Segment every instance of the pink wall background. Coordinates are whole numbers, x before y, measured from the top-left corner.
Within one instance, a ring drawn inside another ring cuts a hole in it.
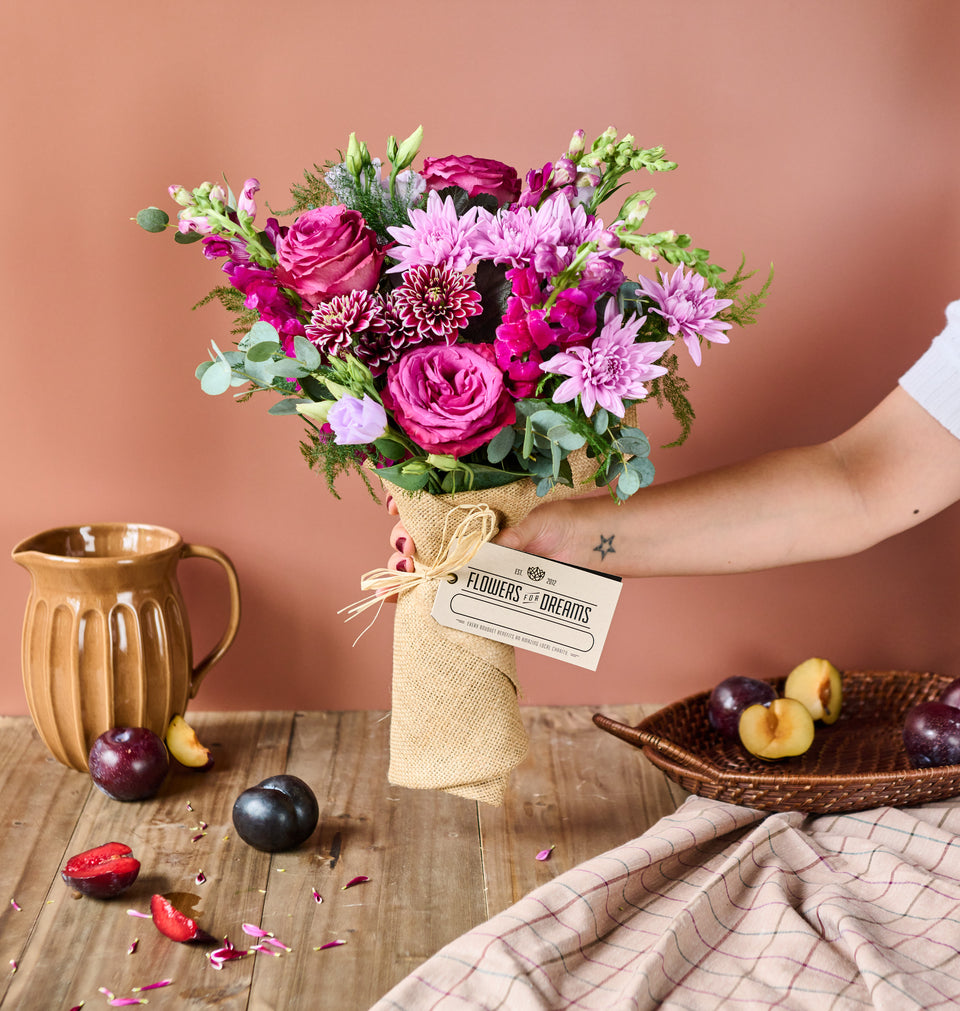
[[[353,129],[379,154],[389,133],[403,137],[422,122],[426,154],[468,153],[498,158],[525,170],[560,154],[576,126],[593,136],[611,123],[648,145],[663,144],[680,169],[660,179],[650,226],[684,229],[732,268],[743,250],[761,273],[773,262],[776,282],[760,323],[710,351],[691,385],[698,421],[685,447],[656,453],[660,481],[782,445],[825,439],[857,419],[884,394],[942,326],[944,305],[960,295],[960,136],[957,131],[960,7],[948,0],[731,0],[718,4],[612,0],[586,13],[582,2],[494,0],[471,6],[449,0],[253,3],[43,0],[10,6],[0,44],[3,81],[4,319],[0,536],[6,546],[49,526],[117,519],[172,525],[189,541],[217,545],[234,559],[245,594],[238,643],[204,683],[197,708],[388,708],[391,619],[386,613],[355,647],[356,623],[344,626],[336,611],[358,597],[358,576],[386,559],[389,518],[355,481],[344,482],[338,503],[300,461],[298,422],[202,395],[192,375],[211,339],[228,347],[227,317],[217,307],[189,310],[221,277],[197,252],[141,231],[129,219],[142,205],[167,203],[167,184],[258,175],[264,198],[282,208],[303,167],[332,158]],[[638,581],[627,585],[598,673],[522,653],[519,670],[529,704],[669,701],[733,673],[778,674],[810,654],[828,655],[842,666],[931,669],[960,674],[960,524],[955,510],[856,558],[748,576]],[[0,568],[0,713],[25,713],[18,646],[29,577],[10,561]],[[189,562],[181,569],[199,654],[218,637],[226,601],[219,574],[210,563]],[[656,445],[672,438],[671,424],[651,407],[641,418]]]

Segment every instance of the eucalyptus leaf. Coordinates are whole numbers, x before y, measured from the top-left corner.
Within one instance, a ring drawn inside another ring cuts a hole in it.
[[[195,371],[195,376],[198,380],[202,379],[204,373],[215,363],[211,360],[205,360],[198,365]]]
[[[619,499],[624,500],[640,489],[641,485],[641,480],[637,472],[629,469],[625,469],[618,479],[616,490],[616,494]]]
[[[509,455],[513,448],[515,439],[515,432],[512,427],[506,426],[487,444],[487,459],[492,465],[501,462]]]
[[[279,400],[268,409],[269,414],[277,416],[283,416],[297,414],[297,404],[308,403],[311,401],[302,398],[290,397]]]
[[[551,442],[558,444],[561,448],[567,452],[571,452],[580,448],[585,444],[586,440],[584,436],[572,431],[565,424],[555,426],[546,433]]]
[[[651,484],[654,480],[656,468],[654,464],[647,457],[635,456],[629,459],[626,464],[626,469],[633,473],[637,474],[641,482],[640,487],[645,487]]]
[[[616,446],[620,451],[626,455],[636,455],[642,457],[648,456],[651,448],[649,441],[641,432],[639,436],[633,435],[622,435],[616,441]]]
[[[609,422],[609,415],[605,408],[599,407],[594,417],[593,422],[594,430],[598,435],[602,435],[607,431]]]
[[[286,359],[263,363],[263,368],[265,372],[274,377],[287,378],[298,378],[307,375],[308,371],[298,360],[291,358],[284,358]]]
[[[279,333],[273,325],[263,320],[257,320],[238,343],[238,348],[245,352],[262,342],[273,342],[279,344]]]
[[[269,369],[270,362],[257,362],[248,360],[245,363],[244,370],[246,377],[257,385],[264,388],[271,388],[275,377]]]
[[[230,350],[222,353],[221,354],[222,359],[226,361],[231,368],[243,367],[245,356],[243,352],[236,350]]]
[[[167,213],[161,209],[154,206],[150,206],[139,211],[136,216],[137,225],[149,232],[158,233],[164,231],[169,221],[169,217]]]
[[[302,362],[308,371],[313,371],[320,367],[322,360],[320,353],[314,345],[303,336],[298,334],[294,338],[294,347],[298,361]]]
[[[569,427],[569,419],[555,411],[547,409],[543,409],[537,411],[530,416],[530,422],[542,431],[545,432],[557,426]]]
[[[536,486],[536,493],[537,497],[543,497],[551,491],[555,485],[554,481],[551,476],[550,478],[545,478],[539,481]]]
[[[201,390],[210,395],[218,395],[226,392],[231,387],[232,372],[228,363],[221,358],[216,361],[212,362],[200,378]]]
[[[184,233],[178,231],[174,235],[174,240],[176,243],[186,245],[195,243],[201,240],[202,238],[201,234],[193,231]]]
[[[259,342],[250,347],[246,351],[246,356],[247,362],[251,362],[260,363],[272,359],[273,355],[280,350],[281,344],[276,341],[269,340]]]

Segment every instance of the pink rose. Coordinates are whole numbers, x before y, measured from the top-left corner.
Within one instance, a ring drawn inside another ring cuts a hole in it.
[[[284,236],[278,241],[276,274],[281,284],[296,291],[309,306],[313,307],[332,298],[356,290],[372,291],[377,285],[385,253],[379,248],[376,233],[368,226],[359,212],[336,204],[309,210],[296,219]]]
[[[505,386],[502,371],[496,366],[492,345],[424,345],[410,350],[388,368],[383,396],[384,405],[393,412],[397,424],[426,452],[463,457],[490,441],[504,426],[513,424],[516,417],[514,403]]]
[[[425,158],[421,175],[425,178],[428,190],[438,190],[450,186],[458,186],[465,190],[470,198],[482,193],[492,194],[499,204],[515,202],[520,192],[520,181],[514,168],[498,161],[468,156],[451,156],[440,158]]]

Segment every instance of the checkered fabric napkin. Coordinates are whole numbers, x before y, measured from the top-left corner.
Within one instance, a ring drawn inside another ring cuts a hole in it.
[[[687,1011],[777,1009],[927,1011],[960,1006],[960,800],[907,809],[885,808],[839,815],[771,814],[693,797],[639,838],[568,871],[439,951],[377,1003],[373,1011],[420,1011],[481,1008],[520,1011],[567,1008],[625,1011],[659,1008]]]

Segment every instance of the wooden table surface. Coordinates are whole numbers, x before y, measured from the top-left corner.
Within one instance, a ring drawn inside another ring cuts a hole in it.
[[[114,802],[95,788],[87,775],[65,768],[50,757],[27,717],[0,717],[0,1008],[22,1011],[68,1011],[82,1003],[88,1009],[111,1006],[101,987],[120,998],[147,998],[151,1009],[291,1009],[363,1011],[438,949],[552,877],[645,831],[685,796],[635,749],[595,728],[590,718],[595,708],[526,707],[521,711],[530,737],[530,755],[513,774],[505,805],[499,809],[442,793],[394,788],[387,783],[389,717],[381,712],[190,713],[190,722],[215,754],[216,765],[205,774],[176,767],[156,798],[138,803]],[[320,824],[312,837],[293,853],[267,854],[250,848],[235,835],[231,819],[232,802],[244,788],[285,770],[311,783],[320,802]],[[258,924],[286,946],[228,962],[218,972],[209,961],[210,948],[172,942],[128,909],[147,913],[152,893],[165,893],[217,938],[227,937],[240,949],[258,942],[242,932],[242,923]],[[132,889],[110,901],[77,896],[59,877],[66,858],[108,841],[128,843],[143,866]],[[656,707],[622,706],[599,709],[631,725]],[[171,979],[170,986],[135,993],[133,987]],[[370,880],[345,890],[343,884],[362,874]],[[538,851],[554,846],[549,861],[535,860]]]

